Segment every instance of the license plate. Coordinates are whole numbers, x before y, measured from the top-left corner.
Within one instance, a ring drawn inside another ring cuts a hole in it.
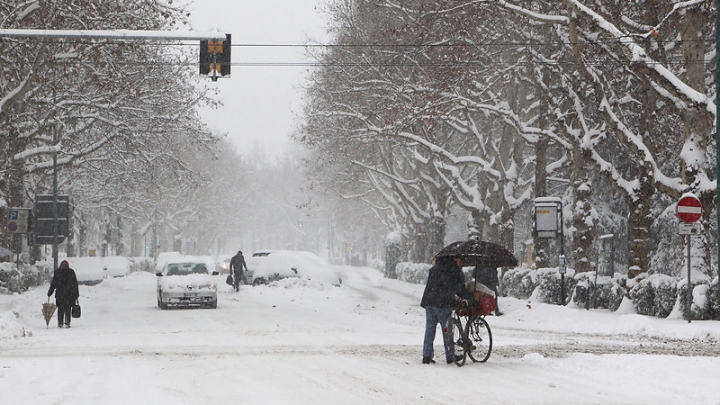
[[[198,296],[198,293],[184,293],[184,298],[193,298]]]

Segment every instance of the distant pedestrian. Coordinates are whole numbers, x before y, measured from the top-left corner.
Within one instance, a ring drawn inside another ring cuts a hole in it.
[[[47,294],[50,298],[54,291],[57,310],[58,327],[62,328],[63,324],[68,328],[70,327],[72,306],[75,305],[79,297],[79,291],[77,278],[74,270],[69,267],[69,263],[63,259],[58,269],[54,270],[54,274]]]
[[[244,279],[244,270],[247,270],[247,267],[242,251],[238,251],[238,253],[234,256],[232,258],[230,262],[230,272],[233,276],[234,285],[233,285],[236,292],[239,291],[239,286],[240,282]]]
[[[485,285],[495,293],[495,315],[499,316],[504,314],[499,310],[498,301],[498,295],[499,281],[497,269],[496,267],[484,267],[476,266],[474,270],[475,274],[475,278],[477,282]]]
[[[453,310],[458,305],[458,298],[471,299],[473,295],[465,288],[465,277],[460,266],[460,261],[449,257],[437,257],[435,264],[430,269],[425,289],[421,301],[421,306],[426,310],[426,324],[423,349],[422,364],[436,363],[433,359],[434,355],[434,341],[438,323],[442,329],[446,360],[449,365],[455,361],[455,357],[452,333],[448,326],[448,322]]]

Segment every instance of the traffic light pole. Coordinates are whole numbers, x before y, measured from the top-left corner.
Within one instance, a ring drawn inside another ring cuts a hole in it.
[[[54,122],[53,129],[53,200],[52,204],[53,218],[53,237],[52,241],[53,269],[58,269],[58,233],[59,223],[57,202],[57,150],[56,146],[58,142],[57,127],[57,122]],[[54,80],[53,87],[53,99],[54,109],[56,106],[56,80]]]
[[[122,39],[163,40],[226,40],[226,34],[215,31],[208,32],[152,31],[130,30],[48,30],[26,29],[0,29],[0,37],[22,37],[27,38],[31,37],[42,38],[66,38],[89,39]]]

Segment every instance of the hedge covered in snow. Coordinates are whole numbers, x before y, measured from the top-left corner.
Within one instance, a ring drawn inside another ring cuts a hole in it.
[[[422,263],[400,262],[395,266],[395,274],[398,280],[418,284],[425,284],[427,279],[429,269],[433,266],[430,264]]]
[[[601,308],[615,311],[619,308],[625,297],[631,298],[635,310],[638,314],[665,318],[687,319],[687,283],[685,279],[680,279],[661,274],[651,274],[644,273],[629,281],[626,275],[616,274],[612,277],[596,277],[594,272],[576,273],[570,268],[564,278],[565,288],[565,302],[581,308]],[[560,304],[562,287],[561,278],[556,268],[543,268],[535,270],[524,268],[514,268],[505,272],[502,278],[500,295],[519,299],[552,304]],[[712,280],[700,278],[692,283],[692,320],[720,320],[720,286],[717,278]],[[402,262],[397,264],[395,272],[399,280],[420,284],[425,284],[430,264]]]
[[[52,267],[49,263],[43,262],[39,262],[35,265],[20,264],[19,266],[12,262],[0,263],[0,293],[6,294],[15,293],[21,293],[27,291],[29,288],[41,285],[49,281],[52,276]]]

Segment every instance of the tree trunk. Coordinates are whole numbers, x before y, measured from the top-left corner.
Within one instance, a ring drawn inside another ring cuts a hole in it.
[[[699,151],[706,151],[712,118],[708,112],[696,106],[690,106],[684,113],[684,147],[680,158],[681,174],[685,184],[693,191],[699,188],[697,182],[703,180],[698,178],[705,156]],[[695,8],[687,11],[683,20],[683,25],[681,30],[684,64],[686,71],[686,83],[694,89],[703,92],[705,91],[705,64],[703,63],[705,55],[705,43],[702,28],[705,17],[701,8]],[[702,235],[702,241],[694,242],[691,246],[700,250],[691,254],[699,258],[698,269],[705,274],[712,276],[712,271],[710,263],[710,245],[707,240],[710,227],[705,227],[706,234]],[[703,204],[712,204],[713,197],[717,194],[717,190],[704,192],[700,197]],[[706,205],[705,224],[709,223],[710,206]]]
[[[468,239],[483,239],[484,223],[483,216],[483,212],[472,208],[468,220]]]
[[[572,253],[574,264],[574,268],[577,273],[581,273],[588,272],[593,270],[591,257],[595,235],[595,225],[597,221],[594,215],[590,201],[592,194],[592,184],[589,178],[587,169],[590,165],[590,160],[587,151],[576,150],[573,155],[574,159],[572,174],[573,180],[574,197],[575,202],[572,209],[572,223],[575,230],[573,237],[573,246]]]
[[[549,140],[545,137],[540,137],[536,145],[536,152],[534,194],[537,197],[546,197],[547,175],[547,150],[549,146]],[[550,248],[549,240],[546,238],[533,237],[533,255],[535,268],[545,268],[550,266],[549,248]]]

